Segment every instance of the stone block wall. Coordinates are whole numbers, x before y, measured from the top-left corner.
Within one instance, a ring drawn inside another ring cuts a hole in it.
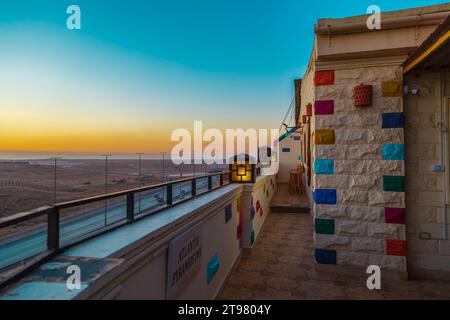
[[[373,264],[378,265],[382,268],[402,272],[406,271],[405,187],[404,142],[404,126],[402,84],[402,75],[399,67],[371,67],[327,71],[333,75],[319,77],[328,81],[317,82],[314,91],[312,126],[314,130],[313,146],[314,172],[312,185],[314,202],[313,209],[315,228],[316,263],[363,267]],[[362,83],[373,86],[372,106],[364,107],[355,107],[353,101],[354,87]]]
[[[406,174],[406,193],[408,238],[408,266],[412,272],[428,270],[434,274],[438,271],[450,271],[450,241],[445,240],[444,224],[445,182],[446,176],[444,172],[434,172],[433,166],[443,164],[449,166],[441,158],[441,137],[440,128],[438,124],[441,120],[441,112],[440,99],[443,94],[441,88],[441,75],[437,73],[426,73],[407,77],[405,81],[408,86],[419,89],[419,95],[408,95],[405,99],[405,134],[406,148],[405,152]],[[450,73],[447,73],[445,84],[446,91],[444,95],[450,96]],[[426,237],[432,238],[427,241]]]
[[[306,114],[306,105],[310,103],[312,104],[314,100],[315,94],[314,78],[315,74],[315,61],[313,56],[305,74],[302,81],[301,94],[301,115]],[[305,153],[302,160],[304,164],[303,184],[305,187],[306,194],[308,197],[311,208],[313,205],[312,193],[313,189],[311,180],[311,185],[308,184],[308,179],[307,174],[308,170],[307,161],[307,153]],[[305,152],[307,147],[309,145],[308,141],[312,142],[311,136],[306,135],[309,132],[314,132],[314,123],[311,121],[304,125],[302,131],[304,132],[302,142],[302,147]],[[311,165],[313,165],[313,160],[314,154],[311,154],[312,158]]]

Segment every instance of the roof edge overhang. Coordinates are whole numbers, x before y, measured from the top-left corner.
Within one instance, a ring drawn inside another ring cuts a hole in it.
[[[413,70],[435,53],[443,48],[450,43],[450,16],[448,16],[438,27],[406,60],[402,65],[403,69],[403,73],[405,74]]]
[[[381,26],[383,30],[430,25],[437,25],[447,18],[450,13],[450,3],[418,8],[381,13]],[[314,27],[316,34],[330,35],[339,34],[365,32],[367,31],[367,20],[370,15],[363,15],[339,19],[319,19],[317,23]]]

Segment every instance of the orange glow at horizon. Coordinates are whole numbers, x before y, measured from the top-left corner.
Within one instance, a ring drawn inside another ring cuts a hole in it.
[[[172,129],[157,126],[131,125],[124,119],[122,124],[117,121],[108,121],[95,123],[80,119],[75,119],[71,122],[52,119],[41,119],[33,115],[33,119],[18,119],[14,117],[0,117],[0,151],[59,152],[88,153],[114,152],[119,153],[152,152],[168,151],[174,143],[169,140]]]
[[[93,135],[87,133],[52,135],[41,134],[37,135],[32,134],[27,135],[3,137],[0,143],[0,151],[20,151],[43,152],[56,152],[89,153],[111,152],[122,153],[149,152],[157,152],[168,151],[173,144],[170,140],[170,136],[162,133],[142,133],[112,132],[106,135]]]

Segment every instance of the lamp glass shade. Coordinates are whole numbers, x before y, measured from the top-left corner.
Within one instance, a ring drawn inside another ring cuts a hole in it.
[[[242,183],[249,182],[253,182],[254,178],[255,170],[255,166],[250,163],[251,162],[246,161],[245,163],[235,163],[231,164],[231,182],[238,182]]]
[[[237,167],[237,175],[240,176],[245,176],[246,174],[246,169],[245,165],[241,165]]]

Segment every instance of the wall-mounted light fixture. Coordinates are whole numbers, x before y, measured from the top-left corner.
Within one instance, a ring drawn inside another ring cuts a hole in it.
[[[239,156],[237,155],[233,157],[233,162],[229,165],[230,175],[230,181],[236,183],[254,183],[256,180],[256,164],[252,164],[249,156],[246,154]]]
[[[404,88],[404,94],[407,95],[407,94],[418,95],[420,92],[421,91],[417,88],[410,88],[409,86],[405,85]]]

